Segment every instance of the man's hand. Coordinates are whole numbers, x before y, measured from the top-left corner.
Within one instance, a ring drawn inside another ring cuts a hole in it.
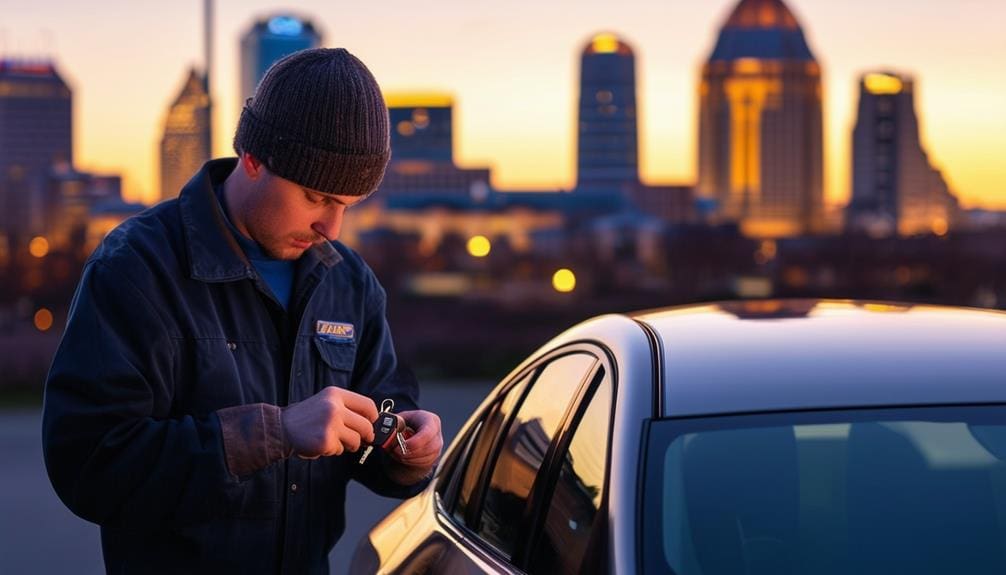
[[[414,434],[405,441],[407,453],[403,455],[397,443],[393,443],[389,451],[390,456],[397,464],[389,470],[392,478],[395,482],[404,485],[411,485],[426,477],[437,463],[443,447],[443,441],[440,418],[434,413],[422,410],[414,410],[397,413],[405,420],[406,425],[413,430]]]
[[[376,405],[370,398],[339,387],[327,387],[310,398],[283,408],[281,420],[286,442],[293,454],[305,459],[314,459],[322,456],[339,455],[346,451],[357,451],[363,443],[370,443],[374,440],[373,423],[377,418],[378,412]]]

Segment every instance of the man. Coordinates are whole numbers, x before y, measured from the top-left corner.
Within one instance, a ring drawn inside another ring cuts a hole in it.
[[[438,416],[417,408],[417,385],[398,367],[385,315],[385,293],[371,271],[356,254],[336,241],[345,212],[377,189],[390,156],[388,114],[376,80],[360,61],[343,49],[316,49],[294,54],[273,65],[242,114],[234,141],[239,158],[209,161],[173,201],[164,202],[128,221],[108,235],[88,261],[72,305],[68,325],[47,380],[43,424],[43,441],[47,470],[58,495],[75,514],[100,525],[106,568],[109,572],[327,573],[327,554],[344,530],[345,483],[354,478],[381,495],[405,498],[425,487],[443,446]],[[361,446],[374,440],[373,422],[386,398],[414,431],[402,449],[375,450],[363,459]]]

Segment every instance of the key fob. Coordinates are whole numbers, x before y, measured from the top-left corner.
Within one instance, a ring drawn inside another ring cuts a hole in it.
[[[404,431],[406,427],[403,419],[396,414],[389,412],[380,412],[374,424],[373,428],[375,437],[372,445],[385,450],[391,447],[395,443],[397,434]]]

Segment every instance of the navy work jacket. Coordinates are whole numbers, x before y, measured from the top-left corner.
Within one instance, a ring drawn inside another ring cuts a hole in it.
[[[278,303],[235,242],[213,190],[236,166],[236,159],[212,160],[188,183],[177,200],[166,201],[123,223],[107,236],[87,262],[71,308],[68,324],[46,383],[43,423],[43,443],[46,467],[58,496],[76,515],[100,525],[105,564],[109,573],[267,573],[328,573],[327,555],[344,530],[344,492],[351,477],[384,496],[408,497],[423,489],[425,482],[403,488],[386,477],[384,453],[374,453],[360,466],[358,453],[312,460],[285,459],[247,476],[232,476],[226,464],[217,409],[260,402],[282,406],[306,399],[327,386],[340,386],[371,397],[379,405],[384,398],[394,399],[396,411],[416,408],[418,393],[414,380],[398,377],[396,359],[385,315],[385,293],[361,257],[337,242],[316,244],[297,261],[294,287],[287,311]]]

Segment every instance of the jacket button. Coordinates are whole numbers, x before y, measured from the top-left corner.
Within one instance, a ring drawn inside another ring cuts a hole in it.
[[[298,489],[298,487],[296,483],[292,483],[290,487],[291,492],[296,492]]]
[[[227,346],[229,350],[233,351],[236,350],[237,346],[237,344],[233,342],[227,342]]]

